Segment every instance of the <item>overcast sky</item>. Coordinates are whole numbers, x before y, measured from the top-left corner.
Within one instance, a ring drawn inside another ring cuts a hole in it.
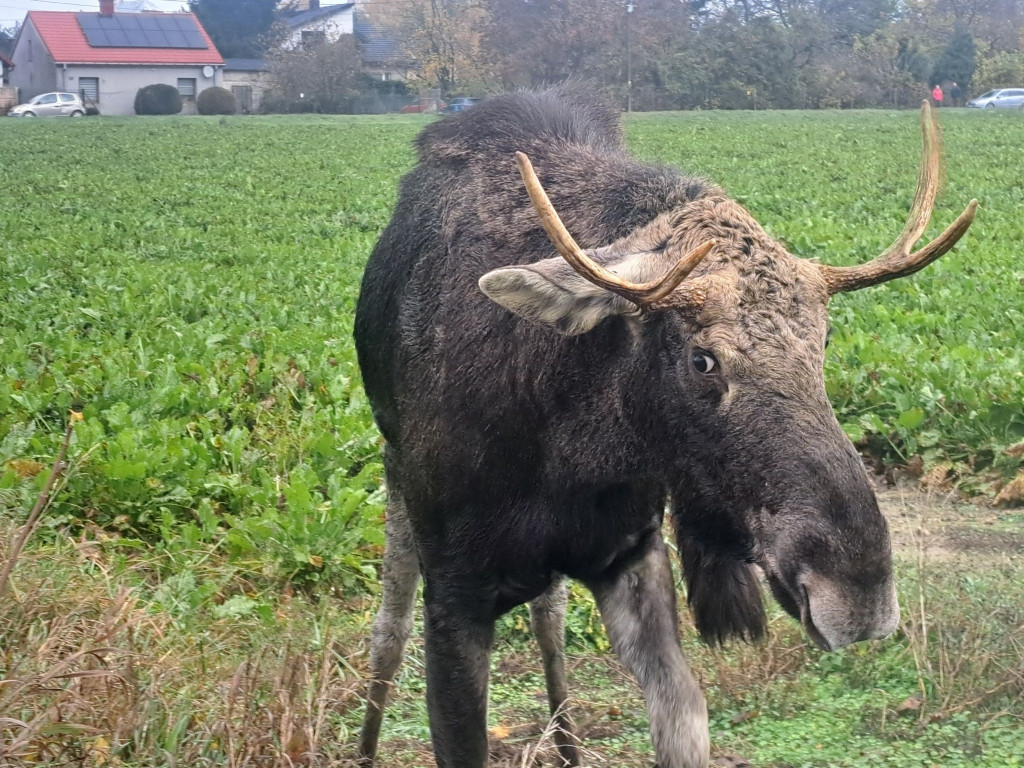
[[[74,0],[0,0],[0,26],[6,27],[23,20],[28,10],[69,11],[98,10],[98,0],[90,0],[86,2],[78,2]],[[161,10],[170,11],[178,10],[188,3],[184,0],[152,0]]]

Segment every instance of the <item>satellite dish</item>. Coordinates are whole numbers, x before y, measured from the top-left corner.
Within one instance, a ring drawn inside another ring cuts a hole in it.
[[[212,66],[206,65],[208,66],[204,66],[202,72],[204,77],[210,78],[214,75],[214,70]]]

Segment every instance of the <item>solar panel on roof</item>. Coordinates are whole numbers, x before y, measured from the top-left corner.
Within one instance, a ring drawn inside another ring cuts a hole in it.
[[[181,14],[116,14],[112,16],[100,16],[95,13],[82,12],[75,14],[90,47],[117,47],[207,49],[207,45],[192,16]]]
[[[129,42],[128,35],[125,30],[119,29],[107,29],[105,31],[107,40],[109,46],[118,47],[125,47],[133,44]],[[139,44],[137,40],[135,44]]]

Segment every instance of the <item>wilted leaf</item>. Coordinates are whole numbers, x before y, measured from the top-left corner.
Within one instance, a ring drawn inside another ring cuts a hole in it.
[[[730,718],[730,722],[735,725],[743,723],[756,717],[761,713],[758,709],[748,709],[736,713]]]
[[[1018,472],[1017,476],[1003,487],[999,492],[995,499],[995,504],[999,506],[1018,506],[1024,503],[1024,472]]]
[[[20,477],[25,478],[34,477],[45,469],[45,465],[37,461],[28,459],[17,459],[10,461],[8,465],[14,473]]]
[[[1020,442],[1009,447],[1004,450],[1004,453],[1014,458],[1021,458],[1024,454],[1024,442]]]
[[[920,483],[923,488],[930,489],[942,489],[948,487],[952,466],[948,463],[942,463],[935,466],[921,477]]]
[[[110,745],[108,741],[104,736],[101,735],[94,738],[89,745],[89,761],[90,765],[99,767],[108,765],[110,761]]]
[[[907,462],[906,469],[907,473],[914,477],[920,477],[923,473],[924,462],[923,459],[920,455],[915,455]]]
[[[914,713],[920,710],[924,703],[924,700],[920,697],[915,695],[907,698],[896,707],[896,712],[900,714]]]

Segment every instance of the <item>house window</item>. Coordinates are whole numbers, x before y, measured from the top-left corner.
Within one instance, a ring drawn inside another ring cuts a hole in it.
[[[79,77],[79,94],[85,103],[99,103],[99,77]]]
[[[194,100],[196,95],[196,78],[177,78],[177,88],[183,100],[188,101]]]
[[[322,45],[326,43],[326,32],[322,30],[305,30],[301,32],[302,44],[302,48],[307,49],[314,48]]]

